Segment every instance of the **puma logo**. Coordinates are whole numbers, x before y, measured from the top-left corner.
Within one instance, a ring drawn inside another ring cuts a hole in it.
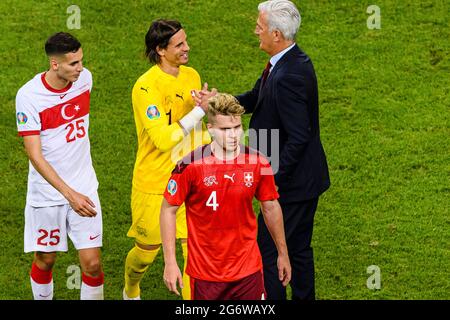
[[[144,88],[145,87],[141,87],[140,89],[148,93],[148,87]]]
[[[235,174],[234,172],[232,176],[230,176],[226,174],[224,174],[224,178],[226,179],[230,179],[234,184],[234,178]]]
[[[183,95],[175,94],[177,98],[179,98],[184,101]]]

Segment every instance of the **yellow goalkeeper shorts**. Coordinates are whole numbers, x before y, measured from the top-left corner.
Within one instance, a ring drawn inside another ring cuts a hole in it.
[[[151,194],[143,193],[133,188],[131,198],[132,220],[132,224],[126,236],[134,238],[139,243],[146,245],[152,245],[161,244],[160,225],[160,212],[163,199],[163,195],[157,194]],[[186,212],[184,202],[177,211],[176,216],[176,235],[177,239],[187,238]]]

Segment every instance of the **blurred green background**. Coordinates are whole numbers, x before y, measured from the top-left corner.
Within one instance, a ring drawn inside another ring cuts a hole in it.
[[[316,215],[313,240],[316,269],[317,299],[450,299],[449,183],[450,179],[450,28],[448,22],[450,7],[449,1],[405,1],[379,0],[376,4],[381,10],[381,29],[369,30],[367,25],[369,1],[329,1],[295,0],[303,18],[297,42],[314,62],[319,84],[321,135],[329,164],[332,186],[321,198]],[[131,103],[131,89],[136,79],[150,67],[144,56],[144,37],[152,20],[159,18],[179,19],[186,30],[191,51],[189,64],[200,73],[202,80],[221,91],[238,94],[250,89],[261,73],[269,57],[259,49],[254,31],[258,1],[179,0],[173,1],[58,1],[2,0],[0,4],[0,131],[0,299],[32,299],[29,277],[32,254],[23,254],[23,231],[28,163],[21,138],[17,134],[15,119],[15,96],[18,89],[36,74],[49,68],[43,45],[48,37],[56,31],[70,31],[82,42],[84,53],[84,65],[93,73],[94,87],[91,98],[90,137],[94,164],[100,184],[99,193],[103,209],[104,231],[103,261],[105,273],[105,299],[122,299],[124,260],[134,241],[125,236],[131,222],[130,203],[131,181],[136,149],[136,135]],[[79,299],[79,291],[66,288],[68,266],[79,264],[72,245],[69,252],[59,254],[54,271],[55,299]],[[142,299],[178,299],[167,291],[162,280],[163,263],[161,253],[141,283]],[[81,30],[68,30],[67,23],[67,8],[74,3],[81,9]],[[366,283],[369,275],[367,267],[377,265],[381,271],[381,290],[368,290]]]

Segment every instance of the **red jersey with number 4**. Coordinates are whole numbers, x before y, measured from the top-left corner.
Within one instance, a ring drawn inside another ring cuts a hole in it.
[[[45,80],[45,73],[38,74],[18,90],[16,98],[16,119],[19,136],[40,135],[43,156],[55,170],[62,180],[76,191],[89,196],[97,190],[98,182],[92,164],[88,131],[89,126],[90,94],[92,87],[92,75],[87,69],[83,69],[77,81],[60,90],[53,89]],[[27,201],[30,206],[39,207],[67,204],[67,200],[36,171],[30,162],[29,167]]]
[[[169,204],[178,206],[185,202],[188,233],[188,259],[186,271],[191,277],[208,281],[225,282],[238,280],[262,269],[262,261],[256,239],[257,233],[257,222],[252,203],[254,197],[261,201],[275,200],[279,197],[275,185],[272,170],[268,161],[258,152],[249,148],[242,146],[240,155],[234,160],[225,162],[216,158],[211,152],[210,144],[197,149],[178,163],[170,179],[164,195]]]

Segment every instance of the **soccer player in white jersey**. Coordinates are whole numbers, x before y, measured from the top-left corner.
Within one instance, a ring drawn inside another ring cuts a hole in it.
[[[67,240],[68,235],[78,252],[82,271],[81,300],[103,299],[103,289],[104,277],[101,264],[100,251],[102,244],[102,219],[100,203],[97,192],[98,182],[92,164],[88,132],[89,124],[90,96],[92,88],[92,74],[82,65],[83,53],[80,42],[70,34],[61,32],[50,36],[45,45],[45,50],[50,62],[50,70],[38,74],[18,90],[16,98],[16,111],[18,132],[23,138],[26,151],[30,161],[25,212],[24,252],[35,252],[30,275],[31,285],[35,300],[49,300],[53,298],[53,287],[52,268],[56,259],[56,252],[68,251]]]

